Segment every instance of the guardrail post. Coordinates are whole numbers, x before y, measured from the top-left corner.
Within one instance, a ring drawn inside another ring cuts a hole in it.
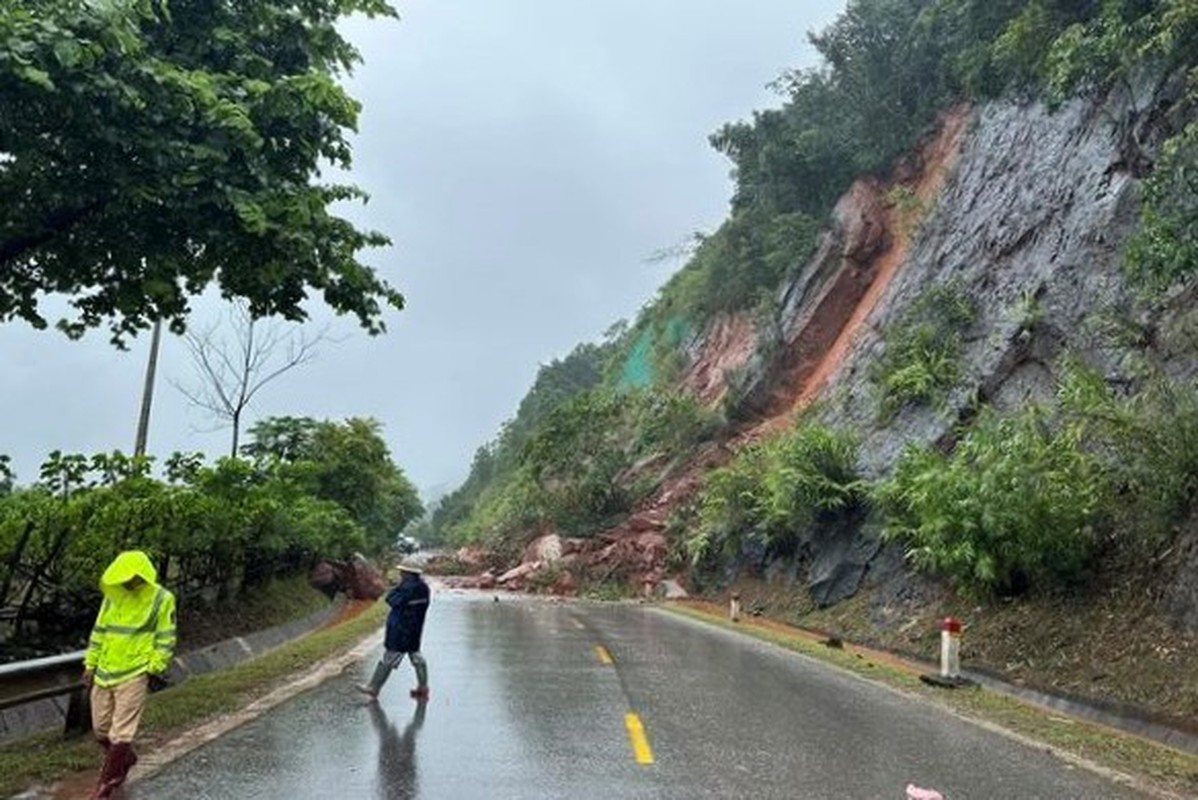
[[[739,592],[733,592],[730,600],[729,617],[732,622],[736,622],[739,621],[740,615],[740,597]]]
[[[70,692],[65,722],[64,737],[69,738],[75,738],[91,732],[90,693],[82,683]]]

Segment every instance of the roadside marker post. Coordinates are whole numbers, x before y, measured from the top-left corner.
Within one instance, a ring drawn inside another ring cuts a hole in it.
[[[739,621],[740,615],[740,597],[739,592],[733,592],[730,600],[729,615],[730,621],[735,622]]]
[[[941,639],[940,674],[942,678],[957,680],[960,676],[960,643],[962,627],[960,620],[950,616],[944,619],[941,624]]]
[[[925,674],[920,676],[920,680],[924,683],[942,688],[957,688],[974,685],[973,681],[960,674],[960,648],[963,626],[960,620],[949,615],[940,622],[941,641],[940,656],[940,669],[938,674]]]

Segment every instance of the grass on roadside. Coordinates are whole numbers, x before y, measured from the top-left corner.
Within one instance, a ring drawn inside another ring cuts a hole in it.
[[[179,619],[180,645],[188,649],[195,649],[224,640],[232,636],[245,635],[303,618],[329,605],[328,597],[310,586],[306,573],[272,579],[264,584],[242,592],[234,599],[214,604],[205,604],[197,598],[179,604]]]
[[[380,629],[387,607],[379,602],[347,622],[319,630],[254,659],[226,670],[195,677],[167,691],[152,695],[147,706],[138,740],[150,747],[187,727],[195,726],[221,715],[241,708],[274,689],[289,677],[349,648],[371,632]],[[32,785],[53,781],[69,773],[98,768],[100,752],[88,736],[82,740],[64,741],[61,734],[46,734],[0,747],[0,796],[8,797]]]
[[[1198,756],[1098,725],[1044,710],[1004,695],[982,689],[947,692],[929,687],[920,682],[915,671],[902,668],[884,655],[846,645],[843,649],[831,648],[798,630],[784,631],[781,626],[750,620],[732,623],[721,614],[688,605],[670,604],[663,607],[674,613],[736,631],[824,661],[858,675],[869,678],[976,720],[993,724],[1116,772],[1145,778],[1161,789],[1187,796],[1198,794]]]

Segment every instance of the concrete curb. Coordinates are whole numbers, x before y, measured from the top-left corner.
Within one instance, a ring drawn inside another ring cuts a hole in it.
[[[339,600],[303,618],[244,636],[236,637],[175,657],[168,678],[173,683],[181,682],[189,677],[229,668],[250,658],[261,655],[319,627],[332,619],[345,603],[344,598]]]
[[[969,670],[962,670],[962,674],[989,690],[1038,706],[1144,738],[1198,756],[1198,735],[1137,715],[1132,710],[1122,712],[1096,705],[1081,699],[1013,685],[991,675]]]
[[[179,683],[189,677],[227,668],[253,657],[258,656],[320,627],[332,619],[344,605],[344,598],[340,599],[303,618],[242,637],[236,637],[175,657],[168,678],[173,683]],[[68,697],[64,695],[6,710],[0,712],[0,743],[8,743],[57,728],[61,730],[65,724]]]

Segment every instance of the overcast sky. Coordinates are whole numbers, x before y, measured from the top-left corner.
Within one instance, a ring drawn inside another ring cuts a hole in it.
[[[596,340],[615,320],[631,319],[679,264],[646,264],[648,256],[724,219],[730,194],[729,163],[706,143],[719,126],[780,102],[765,86],[784,69],[816,63],[804,32],[825,26],[845,5],[838,0],[398,0],[402,21],[354,21],[345,28],[365,56],[349,87],[364,105],[352,179],[372,195],[370,205],[346,210],[357,223],[390,234],[395,246],[366,256],[407,298],[408,308],[388,318],[389,334],[371,339],[347,319],[332,326],[340,341],[321,346],[316,359],[265,388],[249,419],[286,414],[330,418],[373,416],[381,421],[394,457],[423,491],[464,479],[475,448],[494,437],[530,386],[539,365],[564,356],[579,342]],[[22,484],[36,479],[37,467],[48,452],[132,451],[148,335],[121,354],[100,330],[78,343],[13,322],[0,327],[5,377],[0,399],[0,453],[10,453]],[[191,381],[191,368],[181,341],[164,339],[148,449],[160,458],[177,449],[221,454],[229,438],[168,383]],[[197,304],[197,326],[221,318],[215,302]]]

